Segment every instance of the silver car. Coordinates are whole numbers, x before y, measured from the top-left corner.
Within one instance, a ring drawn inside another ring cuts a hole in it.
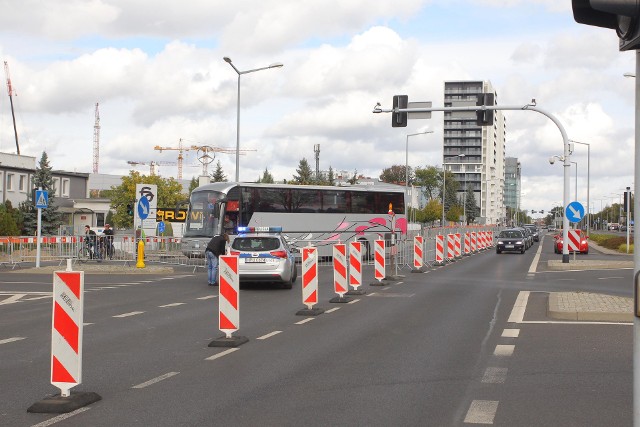
[[[291,289],[297,278],[297,269],[293,252],[287,242],[280,234],[268,233],[249,233],[247,234],[239,234],[233,241],[231,245],[230,254],[239,256],[239,275],[240,281],[251,282],[257,281],[266,282],[281,282],[285,288]]]

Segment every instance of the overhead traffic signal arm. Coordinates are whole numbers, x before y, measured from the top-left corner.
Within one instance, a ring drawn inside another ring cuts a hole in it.
[[[494,110],[490,110],[483,108],[476,111],[476,124],[479,126],[489,126],[493,125],[494,119]],[[484,107],[491,106],[491,107],[495,105],[495,97],[493,93],[482,93],[477,96],[477,100],[476,105]]]
[[[392,124],[392,127],[406,127],[408,120],[408,112],[398,112],[397,109],[407,109],[408,105],[408,95],[395,95],[393,98]]]

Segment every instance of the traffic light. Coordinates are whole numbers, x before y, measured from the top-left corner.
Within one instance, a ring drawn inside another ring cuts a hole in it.
[[[540,210],[540,213],[543,214],[544,214],[544,210]]]
[[[492,126],[494,122],[494,110],[476,110],[476,124],[479,126]],[[476,106],[495,106],[495,98],[493,93],[483,93],[477,95],[477,101]]]
[[[393,108],[394,112],[392,112],[392,127],[406,127],[408,120],[408,112],[395,112],[396,108],[405,109],[408,107],[408,95],[393,95]]]
[[[130,204],[127,204],[127,213],[129,216],[133,216],[134,214],[133,208],[133,204],[132,203],[128,203]]]
[[[622,0],[572,0],[573,15],[576,22],[592,26],[615,29],[619,38],[619,50],[623,51],[640,49],[640,4],[638,1]]]

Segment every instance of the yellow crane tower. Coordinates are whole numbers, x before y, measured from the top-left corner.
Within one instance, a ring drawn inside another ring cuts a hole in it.
[[[148,162],[132,161],[127,161],[127,163],[134,166],[139,165],[148,165],[150,168],[150,175],[155,177],[156,173],[156,166],[175,166],[177,162],[160,162],[152,161]]]

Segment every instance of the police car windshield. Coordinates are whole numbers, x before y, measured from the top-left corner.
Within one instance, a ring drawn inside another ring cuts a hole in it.
[[[280,246],[280,240],[276,237],[259,237],[239,237],[235,238],[232,244],[232,248],[239,251],[268,251],[277,250]]]

